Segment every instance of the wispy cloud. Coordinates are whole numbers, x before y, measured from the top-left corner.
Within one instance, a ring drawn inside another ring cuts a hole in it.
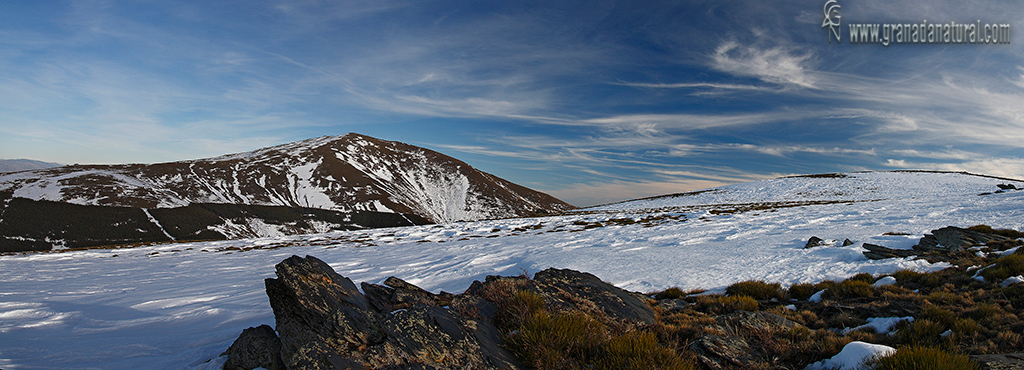
[[[1012,81],[1014,85],[1015,85],[1023,89],[1024,89],[1024,66],[1018,66],[1017,69],[1020,70],[1020,77]]]
[[[741,45],[737,42],[729,41],[718,46],[712,55],[712,67],[721,71],[738,75],[754,77],[770,83],[786,86],[806,88],[815,88],[816,79],[813,75],[808,73],[808,69],[813,68],[816,59],[811,52],[797,53],[790,49],[780,46],[765,48]]]
[[[780,91],[779,89],[762,86],[752,85],[704,82],[680,83],[648,83],[626,82],[619,82],[615,84],[626,86],[642,88],[665,89],[692,89],[705,88],[719,90],[763,91]]]

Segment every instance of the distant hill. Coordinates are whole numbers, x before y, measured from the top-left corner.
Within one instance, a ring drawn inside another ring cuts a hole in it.
[[[0,173],[21,171],[37,169],[42,169],[62,166],[61,164],[27,159],[0,159]]]

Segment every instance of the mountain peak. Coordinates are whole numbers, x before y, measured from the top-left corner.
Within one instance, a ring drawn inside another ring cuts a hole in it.
[[[16,197],[66,202],[77,204],[153,208],[185,206],[191,203],[217,203],[303,207],[343,211],[372,211],[416,214],[434,222],[444,222],[512,217],[533,214],[538,211],[563,211],[573,207],[551,196],[525,188],[476,169],[461,161],[437,152],[403,143],[383,140],[355,133],[339,136],[325,136],[239,153],[204,159],[146,165],[71,166],[25,173],[0,175],[0,191],[12,191]]]

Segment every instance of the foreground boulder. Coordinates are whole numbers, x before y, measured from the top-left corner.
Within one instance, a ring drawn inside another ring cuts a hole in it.
[[[509,286],[541,294],[549,308],[557,310],[582,310],[626,326],[639,327],[656,323],[655,313],[642,296],[621,289],[602,281],[593,275],[570,270],[549,269],[537,273],[534,278],[489,276],[485,282],[474,282],[466,293],[455,295],[446,293],[434,294],[395,277],[388,278],[382,285],[363,283],[361,293],[354,283],[317,258],[293,256],[276,265],[277,278],[265,279],[266,290],[275,315],[276,331],[266,325],[245,330],[227,352],[226,370],[262,368],[271,369],[518,369],[522,367],[513,355],[502,347],[503,334],[495,325],[497,307],[489,297]]]
[[[450,368],[513,369],[518,367],[509,353],[492,344],[500,341],[499,333],[488,323],[479,322],[434,304],[433,294],[396,279],[388,281],[399,289],[377,286],[366,290],[373,293],[374,303],[360,292],[352,281],[338,274],[325,263],[314,257],[293,256],[276,265],[277,279],[266,279],[266,289],[275,315],[276,329],[281,341],[280,357],[286,369],[342,369],[387,368],[429,369]]]

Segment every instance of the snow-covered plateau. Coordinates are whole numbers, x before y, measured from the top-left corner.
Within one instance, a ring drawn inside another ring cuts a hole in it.
[[[264,289],[263,279],[274,277],[274,265],[292,255],[314,255],[354,281],[378,283],[393,275],[432,291],[458,292],[488,275],[513,275],[555,267],[586,271],[625,289],[648,292],[670,287],[720,289],[739,281],[756,279],[787,284],[845,278],[861,272],[881,275],[901,269],[934,270],[948,266],[910,259],[869,260],[862,255],[863,242],[907,249],[927,232],[946,226],[989,225],[998,228],[1024,229],[1024,191],[997,191],[1000,183],[1024,187],[1021,182],[959,173],[905,172],[868,172],[827,176],[783,178],[727,186],[700,192],[607,205],[552,217],[511,219],[217,242],[164,244],[127,249],[104,249],[2,255],[0,263],[0,369],[218,369],[223,360],[219,356],[245,327],[275,323]],[[832,246],[803,249],[811,235],[834,242]],[[840,246],[846,238],[855,244]]]

